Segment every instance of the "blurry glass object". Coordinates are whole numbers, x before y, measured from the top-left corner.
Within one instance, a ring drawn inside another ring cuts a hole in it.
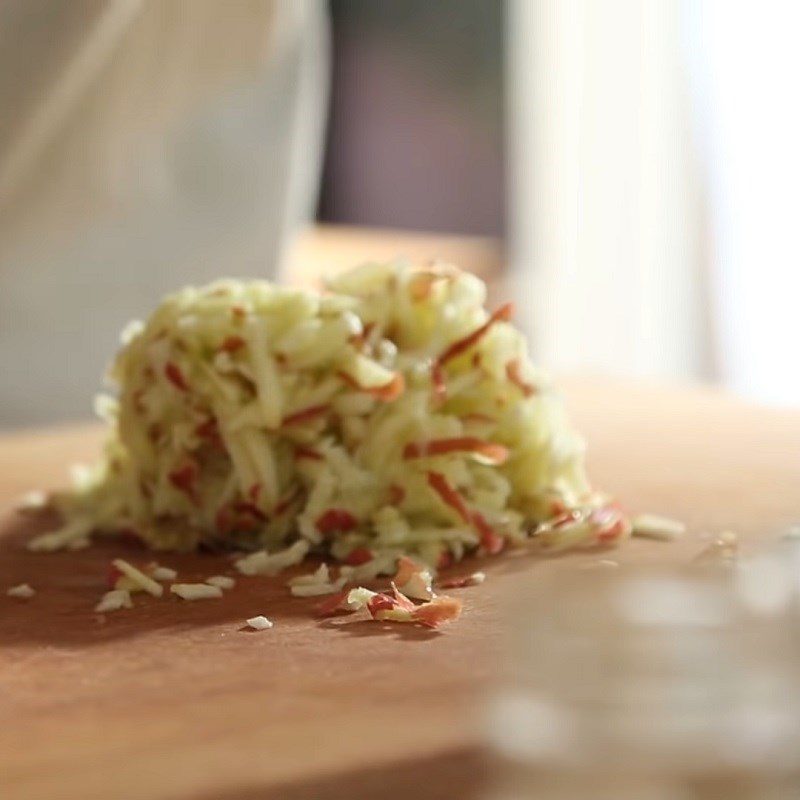
[[[738,569],[693,567],[682,571],[582,571],[560,574],[515,599],[510,637],[510,662],[507,683],[496,695],[491,718],[491,743],[496,753],[499,777],[491,800],[787,800],[800,796],[800,699],[800,631],[796,611],[797,561],[767,556]]]
[[[0,7],[0,355],[4,373],[0,388],[0,426],[87,415],[92,391],[116,346],[118,332],[130,318],[145,314],[165,291],[229,274],[274,277],[288,232],[313,214],[320,165],[328,64],[325,7],[320,0],[71,0],[11,0]]]
[[[537,359],[559,370],[591,370],[624,375],[699,377],[711,374],[709,324],[701,243],[699,183],[690,128],[689,93],[683,65],[682,3],[641,0],[508,0],[508,69],[509,249],[522,309]]]
[[[331,0],[334,52],[330,129],[319,219],[336,222],[486,235],[501,235],[504,227],[503,150],[503,27],[504,3],[491,0],[404,0],[400,2],[375,2],[371,0]]]

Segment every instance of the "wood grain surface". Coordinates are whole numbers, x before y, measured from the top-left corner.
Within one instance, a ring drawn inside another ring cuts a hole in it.
[[[96,428],[73,428],[0,438],[0,588],[27,581],[38,591],[28,602],[0,596],[0,797],[27,800],[33,798],[134,798],[211,800],[478,797],[486,761],[481,757],[480,714],[485,690],[490,687],[501,626],[500,597],[510,588],[554,570],[572,570],[601,556],[592,552],[547,561],[521,551],[483,565],[489,577],[483,586],[458,591],[466,604],[462,620],[439,632],[341,618],[320,621],[310,614],[314,601],[289,598],[283,578],[237,578],[237,586],[222,599],[188,603],[172,597],[159,600],[137,595],[135,609],[102,616],[93,613],[112,556],[146,562],[150,554],[111,541],[78,553],[29,554],[23,542],[45,523],[14,515],[11,504],[24,489],[62,484],[68,463],[93,457],[100,439]],[[731,528],[752,546],[800,519],[800,412],[758,409],[707,389],[679,389],[603,380],[570,380],[563,383],[572,414],[590,442],[589,459],[594,483],[615,493],[630,509],[662,512],[686,520],[691,532],[677,543],[633,541],[613,552],[618,562],[685,562],[702,548],[702,532]],[[225,557],[163,555],[159,562],[175,567],[185,581],[232,571]],[[273,630],[255,633],[241,629],[245,618],[262,613],[276,621]]]

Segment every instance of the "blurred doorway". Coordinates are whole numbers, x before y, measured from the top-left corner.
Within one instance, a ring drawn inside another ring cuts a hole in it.
[[[503,117],[503,51],[504,3],[491,0],[404,0],[400,2],[373,2],[369,0],[332,0],[330,7],[333,32],[333,74],[329,136],[319,211],[321,221],[499,236],[504,232]]]

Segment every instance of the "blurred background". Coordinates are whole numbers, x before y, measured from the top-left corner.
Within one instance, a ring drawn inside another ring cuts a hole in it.
[[[758,402],[800,405],[796,303],[800,288],[799,249],[794,236],[800,121],[791,98],[800,58],[791,38],[800,20],[800,7],[790,3],[707,0],[481,0],[172,0],[6,0],[0,8],[0,427],[12,427],[88,417],[94,389],[127,320],[147,314],[163,292],[226,275],[291,277],[312,225],[334,226],[362,244],[334,252],[335,236],[316,240],[315,257],[322,265],[374,246],[435,256],[466,252],[466,260],[515,297],[536,358],[554,371],[717,383]],[[384,231],[427,232],[421,239]]]
[[[324,221],[503,237],[505,231],[504,98],[505,4],[483,0],[402,0],[398,2],[366,2],[362,0],[335,0],[330,4],[333,42],[332,85],[326,156],[318,216]]]

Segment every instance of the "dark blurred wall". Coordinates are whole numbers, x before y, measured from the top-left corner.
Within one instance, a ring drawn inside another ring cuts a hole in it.
[[[319,212],[322,221],[497,235],[501,235],[504,227],[503,198],[503,3],[499,0],[331,0],[334,51],[330,128]]]

